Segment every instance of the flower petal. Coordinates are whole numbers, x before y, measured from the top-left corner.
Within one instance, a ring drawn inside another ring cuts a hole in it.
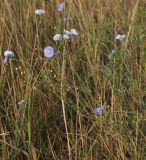
[[[71,35],[71,32],[67,30],[64,30],[64,33],[67,35]]]
[[[4,56],[10,58],[12,58],[14,56],[14,52],[8,50],[4,52]]]
[[[14,53],[11,51],[8,50],[4,52],[4,55],[5,57],[3,61],[4,63],[8,61],[8,59],[14,57]]]
[[[70,33],[71,31],[71,36],[78,36],[78,33],[76,29],[71,29]]]
[[[102,115],[104,111],[103,107],[98,107],[94,109],[93,108],[93,113],[100,116]]]
[[[62,40],[62,35],[60,34],[56,34],[53,38],[54,41]]]
[[[121,41],[125,39],[126,37],[126,35],[119,35],[119,33],[116,37],[116,40],[120,40]]]
[[[8,58],[6,56],[3,61],[5,64],[8,60]]]
[[[65,2],[61,2],[63,3],[59,3],[58,6],[58,11],[61,11],[59,12],[63,11],[63,10],[65,6]]]
[[[35,14],[40,15],[41,15],[45,14],[45,10],[41,10],[37,9],[36,11],[35,9]]]
[[[47,46],[44,50],[44,56],[48,58],[51,58],[57,54],[56,50],[51,46]]]
[[[111,53],[112,54],[108,55],[108,58],[111,59],[112,58],[115,53],[116,55],[117,49],[118,48],[114,48]]]
[[[70,39],[69,35],[68,34],[64,34],[63,36],[63,40],[64,38],[65,40]]]

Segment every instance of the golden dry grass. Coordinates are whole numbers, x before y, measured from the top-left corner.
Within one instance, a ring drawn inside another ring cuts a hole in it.
[[[0,160],[7,160],[105,160],[144,160],[146,156],[146,88],[145,90],[146,56],[145,38],[146,32],[146,5],[145,0],[67,0],[65,10],[59,14],[55,6],[61,1],[45,0],[1,0],[0,5],[0,55],[1,63],[3,60],[3,52],[6,50],[11,50],[15,52],[15,57],[10,60],[6,63],[0,65],[0,143]],[[52,38],[56,33],[60,33],[65,29],[70,29],[75,27],[79,32],[79,36],[67,42],[54,42]],[[60,53],[54,58],[49,60],[43,56],[43,49],[48,45],[52,46]],[[104,114],[101,116],[96,116],[92,113],[92,109],[99,105],[104,106]],[[117,34],[126,34],[127,38],[124,42],[119,42],[114,39]],[[33,12],[37,9],[44,9],[47,13],[39,17]],[[115,46],[118,50],[117,53],[110,61],[108,57]],[[74,19],[65,22],[61,19],[68,16]],[[21,100],[25,101],[20,105],[18,104]]]

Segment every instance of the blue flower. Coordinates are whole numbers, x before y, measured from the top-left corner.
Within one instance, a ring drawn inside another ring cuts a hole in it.
[[[41,10],[37,9],[36,11],[35,9],[35,14],[40,15],[41,15],[45,14],[45,10]]]
[[[102,116],[100,115],[102,115],[104,111],[103,107],[98,106],[97,108],[93,109],[93,113],[96,115]]]
[[[4,56],[5,56],[3,63],[4,61],[4,63],[8,61],[8,59],[12,58],[13,56],[14,58],[14,53],[11,51],[8,50],[4,52]]]
[[[47,46],[44,50],[44,56],[50,59],[51,58],[56,55],[57,55],[57,51],[51,46]]]
[[[65,2],[61,2],[63,3],[59,3],[58,6],[58,11],[61,11],[59,12],[63,11],[63,10],[65,6]]]
[[[78,33],[76,29],[72,29],[70,30],[71,36],[78,36]]]

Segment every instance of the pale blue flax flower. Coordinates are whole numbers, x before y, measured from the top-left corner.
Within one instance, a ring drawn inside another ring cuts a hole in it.
[[[6,62],[11,58],[14,57],[14,52],[8,50],[4,52],[4,57],[5,57],[3,62],[5,63]]]
[[[97,108],[93,109],[93,113],[96,115],[102,116],[100,115],[102,115],[104,111],[103,107],[98,106]]]
[[[64,32],[65,34],[70,36],[71,37],[79,36],[78,35],[78,31],[75,29],[71,29],[70,31],[66,30],[64,30]]]
[[[58,6],[58,11],[61,11],[59,12],[63,11],[63,10],[65,6],[65,2],[61,2],[63,3],[59,3]]]
[[[78,36],[78,33],[76,29],[71,29],[70,32],[71,32],[71,36]]]
[[[56,55],[57,55],[57,51],[51,46],[47,46],[46,48],[45,46],[44,52],[44,56],[50,59],[51,58]]]

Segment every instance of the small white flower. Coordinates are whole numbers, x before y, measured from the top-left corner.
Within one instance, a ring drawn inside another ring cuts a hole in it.
[[[40,15],[41,15],[45,14],[45,10],[41,10],[37,9],[36,11],[35,9],[35,14]]]
[[[53,38],[54,41],[62,40],[62,35],[60,34],[56,34]]]
[[[64,34],[63,36],[63,40],[64,38],[65,40],[70,39],[69,35],[68,34]]]
[[[125,39],[126,37],[126,35],[119,35],[119,33],[116,37],[116,40],[120,40],[121,41]]]

